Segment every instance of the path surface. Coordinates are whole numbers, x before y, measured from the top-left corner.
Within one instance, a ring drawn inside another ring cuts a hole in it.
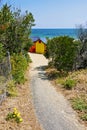
[[[32,66],[30,70],[31,81],[31,87],[33,99],[34,104],[37,116],[41,125],[43,126],[44,130],[87,130],[87,128],[85,128],[78,122],[76,118],[75,113],[70,106],[69,102],[67,101],[61,93],[56,92],[55,88],[52,85],[48,80],[46,76],[45,75],[44,66],[46,66],[48,62],[43,55],[39,54],[31,54],[30,52],[30,56],[32,60],[33,61]]]

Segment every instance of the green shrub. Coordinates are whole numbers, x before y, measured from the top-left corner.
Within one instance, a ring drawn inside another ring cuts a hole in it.
[[[25,50],[24,55],[28,63],[31,63],[32,61],[28,53],[27,53]]]
[[[72,105],[75,110],[80,110],[78,111],[86,112],[87,110],[87,101],[86,103],[85,99],[81,98],[77,98],[79,97],[75,98],[72,100]]]
[[[9,96],[13,96],[11,97],[17,96],[17,92],[16,88],[15,83],[13,80],[9,80],[11,81],[8,81],[7,86],[7,95]]]
[[[25,72],[27,68],[28,64],[28,63],[24,55],[20,54],[18,55],[14,54],[11,58],[12,70],[12,75],[14,79],[16,82],[17,83],[24,83],[25,81]]]
[[[68,78],[69,79],[66,79],[64,83],[64,87],[67,89],[73,89],[71,88],[75,87],[76,83],[76,81],[72,79]]]
[[[87,113],[83,115],[81,117],[82,120],[87,121]]]
[[[46,57],[51,59],[52,62],[51,63],[55,68],[56,66],[57,70],[62,70],[69,71],[73,69],[73,65],[74,65],[77,53],[79,43],[75,42],[73,38],[66,36],[62,36],[58,37],[55,37],[51,39],[48,39],[47,44],[47,54],[45,54]]]

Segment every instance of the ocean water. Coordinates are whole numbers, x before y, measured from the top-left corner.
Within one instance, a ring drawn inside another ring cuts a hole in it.
[[[76,29],[32,29],[31,36],[32,37],[38,37],[44,41],[45,42],[46,41],[46,37],[52,38],[58,36],[69,36],[74,38],[77,39],[78,30]]]

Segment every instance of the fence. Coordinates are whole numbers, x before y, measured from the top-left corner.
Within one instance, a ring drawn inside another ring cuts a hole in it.
[[[6,97],[6,91],[7,81],[12,78],[11,75],[11,66],[10,59],[10,55],[8,52],[7,55],[0,63],[0,105],[2,102]]]

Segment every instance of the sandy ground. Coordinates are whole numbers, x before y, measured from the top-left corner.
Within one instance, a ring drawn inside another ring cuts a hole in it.
[[[79,123],[75,112],[71,107],[69,103],[61,93],[56,91],[56,90],[52,85],[47,78],[45,73],[44,68],[48,63],[48,62],[43,55],[39,54],[34,54],[30,53],[30,56],[33,62],[30,71],[30,75],[31,77],[30,84],[32,92],[33,100],[37,116],[39,120],[39,121],[45,130],[87,130],[87,128]]]
[[[28,79],[24,85],[18,85],[17,88],[18,92],[18,96],[14,98],[7,98],[2,104],[1,106],[0,104],[0,130],[41,130],[41,128],[39,124],[35,115],[35,113],[32,103],[32,97],[29,85],[29,81]],[[14,123],[16,122],[7,121],[5,120],[6,116],[9,112],[12,112],[14,107],[16,107],[21,114],[22,118],[23,118],[23,122],[21,122],[20,124]],[[29,70],[28,70],[26,75],[28,78],[29,80]]]

